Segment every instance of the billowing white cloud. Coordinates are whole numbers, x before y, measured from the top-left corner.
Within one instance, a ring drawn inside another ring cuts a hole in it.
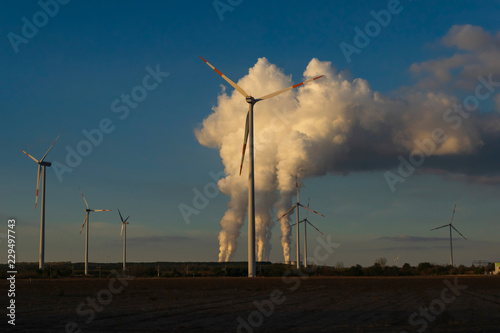
[[[384,160],[396,160],[398,154],[407,153],[424,145],[436,128],[444,128],[448,139],[442,144],[438,143],[430,155],[466,155],[476,152],[483,144],[481,137],[482,130],[479,122],[461,119],[459,126],[451,116],[458,114],[452,108],[460,103],[457,98],[439,90],[421,89],[415,87],[408,89],[395,99],[372,90],[367,81],[359,78],[351,79],[340,73],[328,62],[312,59],[303,74],[305,80],[322,74],[326,77],[274,98],[257,103],[254,110],[255,148],[256,234],[258,260],[268,260],[270,253],[270,239],[275,220],[289,208],[295,192],[295,175],[300,179],[332,173],[348,173],[354,171],[381,169]],[[237,247],[237,240],[247,212],[248,166],[244,164],[243,175],[239,176],[239,169],[245,122],[248,105],[242,95],[232,90],[228,93],[223,87],[212,112],[194,132],[201,145],[218,149],[225,168],[226,177],[219,182],[219,189],[230,197],[228,208],[221,221],[219,262],[229,260]],[[260,58],[247,74],[236,83],[256,98],[284,88],[297,82],[265,58]],[[486,41],[470,40],[469,34],[482,34],[485,40],[488,35],[481,29],[472,29],[468,32],[454,26],[444,40],[450,45],[456,45],[463,49],[480,48],[481,52],[491,52],[485,45]],[[288,220],[282,220],[281,225],[281,242],[285,261],[290,260],[290,229]],[[433,80],[447,81],[453,67],[476,62],[459,58],[454,66],[449,66],[434,76]],[[433,71],[436,63],[428,62],[411,66],[414,71]],[[448,109],[450,119],[446,120],[445,114]]]
[[[495,36],[478,26],[466,25],[455,25],[449,31],[441,40],[442,45],[449,48],[456,49],[456,51],[452,56],[413,64],[409,69],[415,74],[422,76],[417,88],[438,89],[447,86],[453,89],[458,88],[470,91],[474,89],[478,81],[478,75],[487,76],[491,74],[500,81],[500,31]]]

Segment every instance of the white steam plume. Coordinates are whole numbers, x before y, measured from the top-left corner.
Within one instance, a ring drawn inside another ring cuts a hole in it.
[[[304,80],[320,75],[325,77],[279,96],[256,104],[254,111],[255,149],[256,235],[258,260],[269,260],[271,231],[275,220],[289,208],[295,192],[295,175],[301,179],[333,173],[345,174],[354,171],[381,169],[381,161],[397,161],[397,156],[417,148],[418,142],[423,142],[432,136],[432,130],[443,125],[442,112],[457,102],[456,98],[443,93],[423,92],[409,89],[397,101],[372,90],[366,80],[360,79],[351,80],[334,68],[331,63],[312,59],[304,72]],[[201,145],[219,149],[227,176],[218,183],[222,192],[230,196],[229,207],[221,221],[219,261],[228,261],[236,250],[238,237],[247,211],[248,165],[244,164],[243,173],[239,176],[239,169],[245,122],[248,105],[243,97],[237,92],[226,93],[223,89],[213,110],[194,133]],[[247,74],[236,83],[256,98],[292,85],[292,79],[265,58],[260,58]],[[438,146],[433,155],[466,154],[471,153],[482,144],[479,133],[473,122],[464,122],[460,128],[447,132],[449,137],[444,144]],[[281,241],[285,261],[290,261],[290,230],[287,219],[281,222]]]

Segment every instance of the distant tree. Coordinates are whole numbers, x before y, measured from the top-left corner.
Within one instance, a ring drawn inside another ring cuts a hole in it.
[[[419,263],[417,267],[417,272],[421,275],[429,275],[433,274],[433,265],[427,262],[422,262],[424,263]]]
[[[407,275],[411,275],[413,274],[411,265],[408,263],[406,263],[402,266],[401,271],[402,275],[409,276]]]
[[[394,266],[386,266],[384,270],[384,275],[387,276],[397,276],[401,275],[400,270],[398,267]]]
[[[433,268],[433,272],[438,275],[445,275],[449,274],[449,269],[450,271],[451,266],[447,266],[435,265]]]
[[[379,276],[383,275],[383,270],[382,266],[378,263],[373,264],[375,265],[365,268],[364,273],[365,271],[365,275],[372,276]]]
[[[383,269],[386,266],[387,262],[387,258],[383,257],[380,258],[375,261],[375,264],[379,264]]]
[[[457,269],[457,274],[463,274],[467,273],[468,269],[468,268],[463,265],[459,265]]]
[[[360,276],[364,275],[362,266],[358,265],[350,267],[351,268],[346,269],[345,274],[347,276]]]

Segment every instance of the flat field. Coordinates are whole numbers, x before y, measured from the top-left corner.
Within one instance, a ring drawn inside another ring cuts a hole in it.
[[[296,277],[272,278],[136,278],[127,280],[88,278],[46,279],[17,279],[16,284],[16,331],[31,332],[393,332],[500,332],[500,278],[492,276],[433,276],[429,277],[308,277],[303,279]],[[12,330],[5,316],[0,326]],[[7,280],[1,283],[3,291],[8,290]]]

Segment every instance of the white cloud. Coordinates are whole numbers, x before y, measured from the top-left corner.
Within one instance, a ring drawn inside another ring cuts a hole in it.
[[[433,129],[444,127],[448,138],[443,145],[438,144],[432,155],[466,155],[476,152],[483,144],[481,134],[483,123],[479,120],[469,121],[463,120],[458,128],[451,130],[450,125],[443,120],[443,113],[458,103],[458,98],[438,89],[434,91],[417,86],[407,90],[394,99],[372,90],[368,82],[362,78],[351,79],[339,72],[328,62],[312,59],[304,72],[304,80],[323,74],[324,78],[274,98],[257,103],[254,110],[255,144],[256,234],[258,260],[269,260],[270,248],[269,240],[276,216],[272,213],[276,208],[278,217],[289,208],[295,192],[295,174],[301,179],[332,173],[348,173],[354,171],[378,169],[382,161],[389,159],[396,160],[397,155],[419,148],[419,143],[431,139]],[[219,261],[228,261],[237,247],[237,242],[247,209],[247,164],[243,170],[243,175],[239,177],[239,165],[243,140],[243,132],[248,105],[243,97],[236,91],[227,92],[223,89],[212,112],[194,132],[198,140],[202,145],[219,149],[227,177],[219,182],[220,191],[230,196],[229,207],[221,221]],[[260,58],[247,75],[237,81],[238,85],[256,98],[284,88],[297,82],[265,58]],[[450,80],[452,68],[480,62],[480,59],[470,60],[476,55],[458,55],[450,60],[437,60],[411,66],[416,71],[432,71],[442,62],[450,63],[432,78],[437,82],[445,83]],[[469,48],[476,45],[468,40],[470,34],[484,33],[477,29],[462,30],[455,26],[445,38],[450,45],[458,45],[462,48]],[[290,260],[290,230],[288,221],[282,221],[281,225],[283,254],[286,261]],[[480,42],[481,52],[491,52]],[[495,66],[494,61],[487,66]]]

